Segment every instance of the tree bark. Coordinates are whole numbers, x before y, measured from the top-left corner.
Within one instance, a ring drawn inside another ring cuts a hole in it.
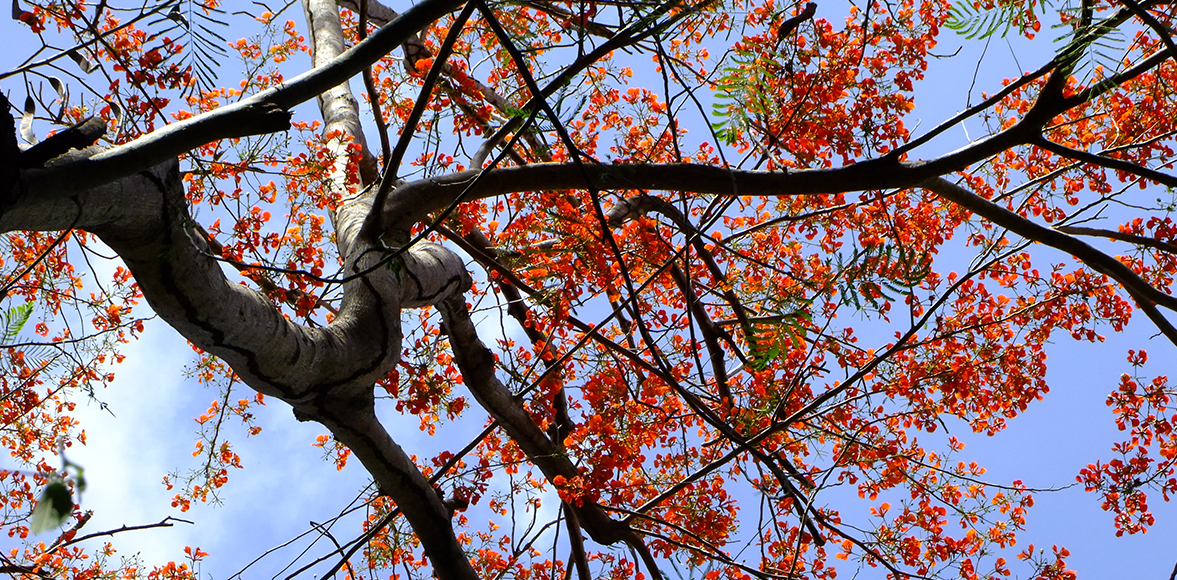
[[[347,143],[365,143],[359,130],[358,109],[345,80],[389,49],[461,2],[426,0],[361,45],[344,52],[337,8],[331,0],[307,0],[306,5],[316,49],[316,69],[278,88],[187,122],[176,123],[129,144],[102,152],[74,150],[49,162],[45,167],[21,168],[11,117],[0,139],[5,153],[0,162],[0,231],[82,229],[96,234],[123,259],[155,313],[195,345],[227,362],[246,385],[291,404],[298,419],[319,421],[355,453],[383,492],[392,497],[420,539],[438,577],[456,580],[475,580],[476,575],[453,531],[450,512],[436,491],[375,417],[373,387],[400,361],[402,307],[428,305],[469,288],[470,279],[460,258],[440,246],[422,243],[400,251],[357,235],[372,205],[371,189],[360,193],[347,190]],[[337,158],[329,184],[343,195],[344,202],[331,213],[345,276],[342,305],[331,325],[313,328],[292,323],[264,294],[226,279],[217,258],[200,235],[189,212],[176,155],[211,140],[286,129],[289,107],[317,95],[327,131],[340,130],[346,136],[332,144]],[[363,180],[375,179],[375,160],[369,152],[361,166]]]

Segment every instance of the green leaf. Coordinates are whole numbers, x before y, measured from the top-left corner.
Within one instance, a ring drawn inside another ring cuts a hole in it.
[[[949,10],[949,17],[945,23],[946,27],[969,39],[984,39],[992,36],[1000,31],[999,37],[1004,38],[1014,24],[1025,7],[1022,3],[1009,0],[1001,0],[992,8],[977,8],[971,0],[958,0]],[[1045,14],[1045,8],[1049,5],[1048,1],[1029,0],[1029,7],[1032,12],[1035,5],[1040,6]],[[1018,33],[1025,33],[1027,27],[1024,21],[1018,24]]]
[[[1066,43],[1055,58],[1064,60],[1063,72],[1076,76],[1083,83],[1090,81],[1096,70],[1100,68],[1104,69],[1103,75],[1105,79],[1122,70],[1124,66],[1122,59],[1114,54],[1125,52],[1129,46],[1123,32],[1105,22],[1095,22],[1085,28],[1076,28],[1055,42],[1062,41]]]
[[[846,260],[841,253],[835,256],[835,271],[839,272],[836,284],[843,305],[851,305],[856,309],[861,309],[863,297],[876,310],[885,302],[895,301],[897,295],[907,294],[931,274],[931,256],[926,253],[917,253],[900,245],[880,244],[858,249]],[[881,269],[886,272],[886,276],[882,275]]]
[[[812,322],[812,315],[805,309],[774,316],[776,321],[760,328],[745,327],[745,333],[749,346],[749,367],[755,371],[762,371],[768,368],[770,362],[777,359],[788,353],[789,349],[793,348],[797,341],[804,341],[807,333],[807,328],[806,324]]]
[[[71,493],[67,485],[61,479],[48,484],[42,492],[32,513],[30,528],[33,534],[39,534],[52,528],[58,527],[65,523],[73,511],[73,502]]]
[[[3,329],[3,336],[0,343],[6,344],[15,341],[20,332],[29,319],[33,311],[33,302],[27,302],[15,306],[0,314],[0,325]]]

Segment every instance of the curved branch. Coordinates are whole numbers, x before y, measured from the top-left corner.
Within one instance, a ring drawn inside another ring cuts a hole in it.
[[[424,0],[332,61],[249,98],[180,122],[176,122],[124,145],[110,149],[94,157],[46,169],[27,171],[26,192],[39,196],[67,195],[96,187],[166,161],[206,143],[220,139],[281,131],[288,127],[290,109],[317,96],[355,76],[422,28],[463,4],[462,0]]]
[[[82,205],[120,209],[124,220],[87,226],[124,259],[154,311],[196,346],[223,358],[251,388],[298,406],[335,386],[367,383],[367,388],[391,368],[399,353],[399,321],[382,312],[397,311],[401,290],[390,281],[359,279],[345,286],[345,301],[336,320],[326,328],[307,328],[291,322],[261,293],[228,280],[209,248],[195,230],[187,210],[178,165],[174,162],[122,182],[118,193],[137,193],[136,212],[128,212],[127,199],[89,200]],[[383,304],[371,292],[360,290],[363,285],[378,285],[391,304]]]
[[[495,375],[495,357],[478,336],[463,297],[459,295],[441,302],[438,307],[448,332],[455,362],[459,366],[465,383],[476,400],[486,409],[550,481],[560,476],[570,480],[580,475],[575,465],[535,423],[519,401]],[[581,524],[598,543],[607,544],[632,541],[635,533],[626,525],[612,519],[597,505],[586,502],[583,506],[576,507]]]
[[[359,106],[348,84],[344,83],[330,88],[317,96],[318,107],[324,123],[322,135],[340,135],[327,143],[332,159],[327,184],[343,201],[329,213],[336,233],[336,243],[341,256],[349,256],[363,220],[370,211],[371,199],[361,195],[352,195],[348,185],[349,141],[359,144],[361,156],[359,168],[361,186],[373,183],[377,177],[376,161],[367,144],[359,118]],[[308,40],[311,48],[312,66],[316,69],[328,66],[343,55],[345,43],[338,8],[333,0],[304,0],[303,7],[310,34]]]
[[[1057,230],[1070,235],[1083,235],[1101,237],[1142,245],[1177,256],[1177,246],[1157,239],[1144,236],[1111,230],[1074,226],[1058,226]]]
[[[480,580],[455,536],[451,520],[452,512],[412,460],[392,438],[376,416],[370,390],[365,397],[352,400],[334,398],[319,409],[313,419],[328,427],[338,440],[349,448],[363,464],[380,487],[381,491],[391,496],[412,527],[432,565],[434,573],[442,580]]]
[[[1033,144],[1062,157],[1095,165],[1139,176],[1172,188],[1177,187],[1177,176],[1175,176],[1121,159],[1112,158],[1086,151],[1079,150],[1051,141],[1045,135],[1033,140]]]
[[[971,211],[976,214],[1023,237],[1071,254],[1096,271],[1106,275],[1122,285],[1171,342],[1177,345],[1177,330],[1155,309],[1158,305],[1177,312],[1177,298],[1158,290],[1120,261],[1077,239],[1062,232],[1035,223],[1009,210],[979,196],[956,184],[942,178],[937,178],[922,184],[924,188]]]

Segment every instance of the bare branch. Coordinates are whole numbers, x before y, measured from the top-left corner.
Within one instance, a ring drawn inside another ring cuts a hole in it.
[[[1072,235],[1083,235],[1101,237],[1123,241],[1150,247],[1163,252],[1177,256],[1177,246],[1154,238],[1105,229],[1071,226],[1060,226],[1055,229],[1061,232]]]
[[[1172,175],[1122,159],[1117,159],[1094,153],[1075,149],[1049,140],[1045,137],[1040,137],[1032,142],[1044,149],[1063,157],[1139,176],[1151,180],[1169,187],[1177,187],[1177,176]]]

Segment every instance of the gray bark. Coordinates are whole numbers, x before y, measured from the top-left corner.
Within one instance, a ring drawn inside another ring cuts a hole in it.
[[[228,280],[203,238],[196,233],[184,194],[176,155],[209,140],[282,130],[288,127],[288,107],[317,96],[327,131],[340,130],[362,145],[357,106],[344,81],[364,66],[461,2],[425,1],[361,45],[345,52],[336,4],[330,0],[305,1],[316,55],[314,70],[276,89],[187,122],[176,123],[128,144],[103,151],[75,151],[44,166],[19,170],[16,154],[0,160],[5,189],[0,192],[0,231],[80,229],[95,233],[123,259],[156,313],[195,345],[227,362],[246,385],[291,404],[298,419],[318,421],[349,447],[410,522],[440,578],[473,580],[476,576],[450,526],[451,513],[432,486],[375,417],[373,385],[398,364],[401,347],[401,308],[427,305],[468,289],[471,280],[458,256],[434,244],[419,244],[388,260],[394,250],[358,234],[372,206],[372,190],[346,191],[344,141],[335,142],[338,160],[329,185],[344,194],[344,201],[331,215],[347,281],[338,315],[327,327],[306,327],[290,321],[262,293]],[[375,177],[374,160],[369,152],[361,174],[369,181]],[[0,139],[15,151],[15,133],[8,129]]]

